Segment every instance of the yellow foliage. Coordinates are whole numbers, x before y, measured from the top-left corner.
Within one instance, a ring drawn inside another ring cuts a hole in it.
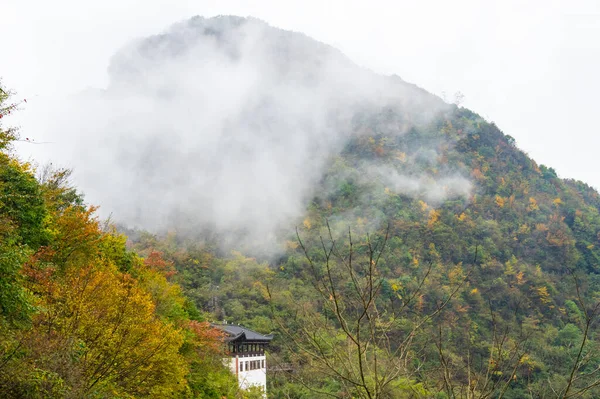
[[[466,218],[466,216],[464,212],[462,213],[457,217],[460,222],[461,220],[461,222],[465,220]]]
[[[395,157],[398,160],[402,163],[405,163],[407,159],[407,157],[405,153],[400,151],[397,151]]]
[[[431,227],[439,220],[440,213],[438,210],[434,210],[432,209],[429,213],[428,223],[428,227],[432,228]]]
[[[422,200],[418,200],[420,201],[418,202],[422,211],[422,212],[426,212],[429,207],[429,205],[423,201]]]
[[[186,363],[178,352],[184,340],[181,331],[156,316],[156,306],[151,297],[131,276],[118,272],[114,266],[101,264],[70,271],[55,284],[52,294],[46,297],[44,306],[49,311],[39,314],[37,322],[40,326],[53,325],[57,333],[72,341],[81,343],[82,352],[79,360],[82,386],[84,391],[97,379],[101,382],[95,388],[109,390],[119,397],[133,396],[166,397],[175,392],[181,391],[185,386],[185,376],[188,371]],[[37,334],[47,333],[44,326]]]
[[[430,243],[429,246],[429,251],[428,251],[430,256],[434,258],[438,258],[440,257],[439,253],[436,248],[434,243]]]
[[[417,256],[413,256],[412,261],[414,267],[420,266],[419,265],[419,260]]]
[[[496,195],[495,200],[497,206],[501,208],[503,208],[505,204],[506,200],[506,199],[498,195]]]
[[[461,265],[458,265],[454,267],[448,272],[448,276],[449,280],[453,283],[456,283],[463,278],[464,273],[462,268]]]
[[[532,197],[530,197],[529,200],[528,211],[534,211],[539,210],[539,207],[536,200]]]
[[[253,285],[255,289],[259,292],[263,298],[264,299],[268,301],[270,298],[269,290],[267,288],[263,283],[259,281],[255,281]]]
[[[536,290],[541,302],[545,304],[547,304],[551,302],[550,295],[548,292],[547,287],[545,286],[543,286],[536,289]]]
[[[562,204],[562,200],[559,198],[557,198],[553,200],[553,204],[557,206],[561,205]]]
[[[507,275],[512,275],[516,274],[516,270],[515,269],[518,264],[518,262],[517,258],[513,255],[505,264],[505,270],[504,274]]]
[[[155,314],[165,320],[176,321],[182,321],[185,317],[185,313],[184,309],[185,299],[182,293],[181,288],[178,284],[169,283],[164,276],[157,272],[146,272],[147,276],[143,277],[143,288],[150,294],[155,307]]]
[[[9,157],[7,164],[11,167],[17,169],[22,172],[27,173],[32,173],[34,172],[32,166],[30,162],[24,162],[15,157],[15,158],[11,157],[10,159]]]
[[[287,240],[285,244],[286,248],[289,249],[297,249],[299,245],[300,244],[296,241]]]
[[[519,228],[518,233],[521,234],[526,234],[530,233],[530,227],[526,224],[522,224]]]
[[[516,273],[514,269],[514,268],[510,262],[507,262],[505,266],[506,266],[504,274],[507,275],[514,275]]]
[[[535,229],[540,232],[544,232],[548,231],[548,226],[542,223],[538,223],[540,224],[536,224]]]
[[[523,271],[519,271],[516,275],[516,280],[518,285],[522,285],[525,281],[524,278],[524,273]]]
[[[478,293],[478,289],[477,288],[474,288],[469,292],[473,295]]]
[[[304,227],[308,230],[310,230],[312,226],[310,219],[308,217],[304,219],[303,223]]]

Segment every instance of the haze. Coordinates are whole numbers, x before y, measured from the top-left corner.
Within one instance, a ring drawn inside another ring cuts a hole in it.
[[[245,162],[226,167],[220,152],[226,147],[222,131],[246,126],[248,111],[263,105],[247,103],[258,86],[261,100],[274,82],[257,82],[256,59],[246,57],[242,63],[202,65],[204,77],[190,81],[189,76],[199,76],[195,62],[166,63],[156,71],[173,78],[161,87],[143,87],[160,96],[147,97],[125,85],[136,86],[112,56],[134,38],[160,33],[175,22],[197,15],[210,16],[220,14],[253,15],[281,28],[300,31],[342,50],[353,61],[378,73],[395,74],[451,101],[458,90],[465,95],[464,105],[494,121],[537,161],[555,167],[562,177],[574,177],[600,187],[593,163],[598,137],[593,119],[595,94],[599,91],[600,46],[595,38],[600,37],[598,5],[594,2],[531,2],[525,5],[513,1],[494,6],[471,2],[429,2],[416,4],[397,2],[321,2],[253,3],[253,8],[242,2],[134,2],[130,1],[89,3],[9,1],[3,9],[2,37],[11,37],[0,55],[4,83],[30,102],[15,120],[22,125],[23,135],[52,145],[22,145],[17,149],[23,156],[75,167],[80,184],[92,202],[99,202],[109,210],[120,209],[122,218],[133,223],[144,219],[146,227],[160,225],[165,218],[173,219],[173,213],[154,210],[184,209],[185,220],[202,206],[226,226],[244,215],[243,226],[253,225],[278,204],[276,215],[261,225],[260,233],[271,232],[281,221],[297,215],[310,193],[309,187],[318,177],[326,154],[338,147],[340,130],[329,125],[331,111],[349,107],[348,98],[334,95],[339,87],[354,83],[355,95],[371,101],[382,96],[378,81],[365,71],[357,72],[336,57],[317,93],[308,95],[307,87],[284,87],[274,98],[295,99],[272,111],[279,119],[275,123],[280,129],[291,114],[290,135],[284,146],[299,149],[291,158],[286,151],[264,151],[249,170]],[[101,101],[92,113],[89,103],[98,101],[98,90],[88,90],[83,104],[73,104],[69,113],[57,112],[47,104],[90,87],[108,90],[113,101],[108,108]],[[445,194],[421,177],[398,176],[389,186],[398,190],[442,198]],[[460,195],[469,195],[470,183],[452,173],[442,177],[443,184],[451,183]],[[239,160],[241,154],[253,156],[239,139],[226,157]],[[244,128],[245,143],[257,143],[256,130]],[[118,175],[108,167],[116,163],[124,170],[145,172]],[[266,195],[273,200],[256,207],[260,201],[246,203],[240,199],[262,198]],[[262,173],[270,184],[258,184],[247,177]],[[213,166],[219,172],[215,175],[193,174]],[[202,112],[213,117],[194,117],[199,108],[189,104],[203,104]],[[220,134],[189,135],[190,128]],[[123,135],[111,138],[106,129],[117,128]],[[180,190],[183,182],[193,182],[194,191]],[[242,182],[255,184],[231,185],[230,175]],[[181,174],[163,173],[166,165]],[[154,148],[180,148],[157,153]],[[131,190],[134,182],[147,188]],[[242,99],[240,103],[231,103],[231,97]],[[287,171],[304,171],[300,177]],[[377,166],[365,169],[378,174]],[[174,94],[175,101],[162,101]],[[209,146],[209,153],[196,150]],[[336,123],[345,124],[344,115]],[[159,133],[169,128],[169,136]],[[148,117],[149,108],[156,112]],[[219,193],[227,194],[217,201]]]
[[[425,124],[450,107],[438,98],[396,77],[384,77],[358,67],[337,50],[300,34],[274,28],[259,20],[226,16],[208,19],[196,17],[175,24],[160,34],[129,43],[110,59],[108,88],[86,91],[69,99],[46,105],[46,113],[37,115],[47,130],[60,139],[62,145],[46,147],[51,156],[75,167],[75,176],[90,202],[101,204],[101,214],[111,213],[116,221],[154,231],[175,228],[186,231],[206,231],[220,235],[219,243],[266,248],[272,247],[281,230],[291,230],[319,190],[320,182],[330,162],[336,157],[352,137],[373,134],[356,120],[357,115],[367,115],[369,120],[385,109],[391,111],[373,127],[391,137],[404,134],[413,126]],[[438,202],[448,197],[469,197],[472,184],[457,171],[447,170],[435,177],[382,169],[373,160],[358,166],[358,177],[366,183],[374,179],[383,179],[391,191]],[[428,162],[437,162],[436,150],[432,147],[408,156],[426,158]],[[328,183],[335,189],[345,177],[333,174]],[[358,209],[370,205],[366,200]]]
[[[562,177],[574,177],[600,188],[600,180],[594,166],[595,152],[600,140],[595,119],[595,104],[600,85],[600,3],[596,1],[509,1],[492,3],[475,1],[311,1],[217,1],[151,0],[142,2],[131,0],[83,2],[69,0],[47,1],[4,0],[1,5],[3,46],[0,56],[1,71],[4,83],[29,100],[76,92],[86,87],[102,87],[108,82],[107,69],[110,56],[130,39],[155,33],[177,21],[196,15],[211,16],[222,14],[253,15],[281,28],[300,31],[340,49],[354,61],[377,72],[398,75],[438,95],[445,92],[450,99],[457,90],[465,95],[464,105],[493,120],[539,162],[554,166]],[[22,127],[36,127],[30,134],[41,140],[50,139],[31,120],[33,112],[26,109],[19,115]],[[24,155],[39,149],[23,148]]]

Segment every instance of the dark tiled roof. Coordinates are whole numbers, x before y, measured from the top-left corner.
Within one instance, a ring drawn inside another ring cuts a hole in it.
[[[231,324],[217,325],[215,323],[214,327],[220,329],[225,332],[228,336],[226,341],[239,341],[237,340],[245,341],[264,342],[268,342],[273,339],[273,335],[264,335],[249,329],[236,325]]]

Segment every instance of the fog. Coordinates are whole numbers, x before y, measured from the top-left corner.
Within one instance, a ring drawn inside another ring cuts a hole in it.
[[[339,154],[349,138],[363,133],[353,128],[353,119],[357,114],[391,107],[402,112],[403,122],[386,126],[386,135],[404,134],[411,125],[427,123],[432,117],[448,108],[448,104],[397,77],[384,77],[358,67],[337,50],[300,34],[276,29],[259,20],[234,17],[194,18],[174,25],[161,34],[132,42],[116,52],[110,62],[108,87],[100,89],[91,89],[65,102],[57,101],[48,113],[48,126],[61,141],[48,149],[65,165],[73,167],[76,182],[85,194],[87,202],[101,205],[101,214],[126,225],[158,232],[174,228],[186,231],[209,230],[223,237],[225,245],[272,246],[279,230],[292,229],[304,212],[332,156]],[[373,165],[364,165],[365,176],[383,179],[392,191],[440,203],[447,196],[468,196],[471,189],[470,181],[455,173],[435,179],[422,176],[407,176]]]

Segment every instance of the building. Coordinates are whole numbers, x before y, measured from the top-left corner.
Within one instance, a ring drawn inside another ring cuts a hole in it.
[[[214,325],[214,327],[221,329],[226,335],[226,341],[229,357],[226,361],[232,371],[236,376],[241,389],[246,389],[252,386],[258,386],[262,388],[266,398],[266,362],[265,349],[274,336],[270,335],[263,335],[252,330],[239,326],[231,324]]]

